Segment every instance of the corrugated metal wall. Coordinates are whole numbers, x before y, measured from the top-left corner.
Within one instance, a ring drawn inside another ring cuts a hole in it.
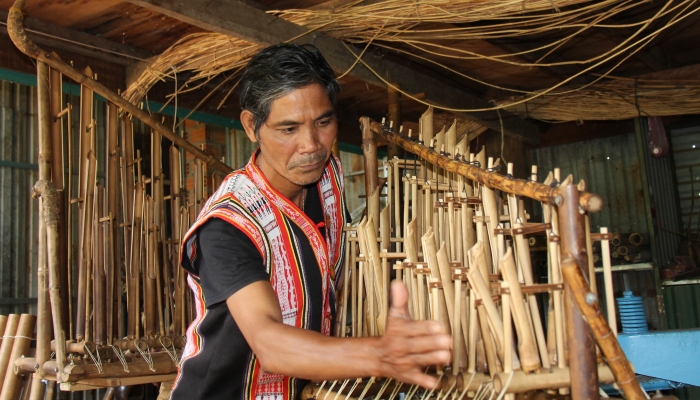
[[[700,212],[696,211],[700,208],[700,167],[697,157],[700,152],[700,126],[674,130],[669,132],[672,150],[672,163],[666,168],[673,168],[675,173],[675,185],[678,191],[673,191],[678,205],[676,209],[680,215],[676,215],[677,224],[668,230],[674,229],[679,233],[684,233],[683,228],[687,227],[697,235],[700,228]],[[663,291],[669,329],[677,329],[700,328],[700,285],[692,284],[679,286],[664,286]],[[682,399],[700,399],[700,388],[694,387],[676,390],[675,394]],[[676,242],[676,250],[682,240],[681,236],[673,235]]]
[[[31,197],[32,188],[37,178],[36,113],[36,89],[0,80],[0,117],[2,122],[0,126],[0,314],[6,315],[10,313],[37,312],[30,299],[36,297],[35,283],[32,278],[36,276],[37,254],[38,204]]]
[[[582,178],[586,183],[586,190],[600,195],[604,203],[601,212],[590,214],[591,228],[592,232],[598,232],[600,227],[608,227],[610,232],[626,233],[633,232],[648,232],[640,165],[635,134],[630,133],[616,136],[565,145],[532,150],[529,153],[531,162],[538,167],[541,182],[545,178],[547,173],[555,168],[560,168],[562,179],[572,173],[577,183]],[[635,294],[643,297],[648,322],[653,330],[663,326],[658,310],[653,273],[648,271],[613,273],[615,297],[621,297],[625,287],[625,279]],[[530,211],[535,221],[541,221],[542,210],[538,207],[533,207]],[[603,287],[602,277],[599,273],[597,284],[599,288]],[[601,303],[606,298],[602,289],[600,295]]]

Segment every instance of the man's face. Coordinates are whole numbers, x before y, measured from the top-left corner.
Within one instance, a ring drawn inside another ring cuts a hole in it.
[[[273,101],[268,118],[261,126],[257,138],[254,132],[254,122],[252,114],[245,109],[241,114],[241,121],[250,140],[258,142],[261,150],[258,164],[272,186],[287,197],[294,195],[301,187],[315,182],[319,179],[330,156],[332,146],[337,134],[337,120],[333,107],[323,86],[319,84],[314,84],[295,90]]]

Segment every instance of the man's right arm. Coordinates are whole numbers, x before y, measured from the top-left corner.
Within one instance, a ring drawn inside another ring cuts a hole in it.
[[[266,372],[313,380],[332,380],[371,376],[390,377],[403,382],[433,388],[438,380],[422,372],[427,365],[447,364],[450,359],[451,337],[442,333],[441,325],[434,321],[414,321],[410,319],[407,309],[408,294],[404,284],[397,282],[392,283],[392,304],[390,308],[385,335],[378,337],[356,338],[343,338],[329,337],[317,332],[289,326],[283,323],[278,301],[269,283],[260,281],[250,284],[227,298],[227,305],[236,323]]]

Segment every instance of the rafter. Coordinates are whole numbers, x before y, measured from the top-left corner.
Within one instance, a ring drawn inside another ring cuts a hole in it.
[[[52,24],[30,17],[25,17],[25,28],[30,38],[37,43],[55,49],[68,51],[113,63],[125,65],[150,58],[154,55],[147,51],[99,37]],[[7,21],[8,15],[7,10],[0,10],[0,21]]]

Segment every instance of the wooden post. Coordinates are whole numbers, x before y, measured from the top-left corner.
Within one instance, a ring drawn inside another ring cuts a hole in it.
[[[564,298],[567,342],[569,347],[569,362],[572,380],[571,385],[572,400],[599,400],[597,366],[595,344],[589,327],[584,319],[580,309],[576,306],[569,280],[565,278],[565,294]],[[579,192],[575,185],[568,185],[559,186],[559,196],[552,200],[558,205],[561,245],[563,257],[571,257],[576,260],[579,266],[587,266],[588,262],[585,247],[584,216],[579,204]]]

